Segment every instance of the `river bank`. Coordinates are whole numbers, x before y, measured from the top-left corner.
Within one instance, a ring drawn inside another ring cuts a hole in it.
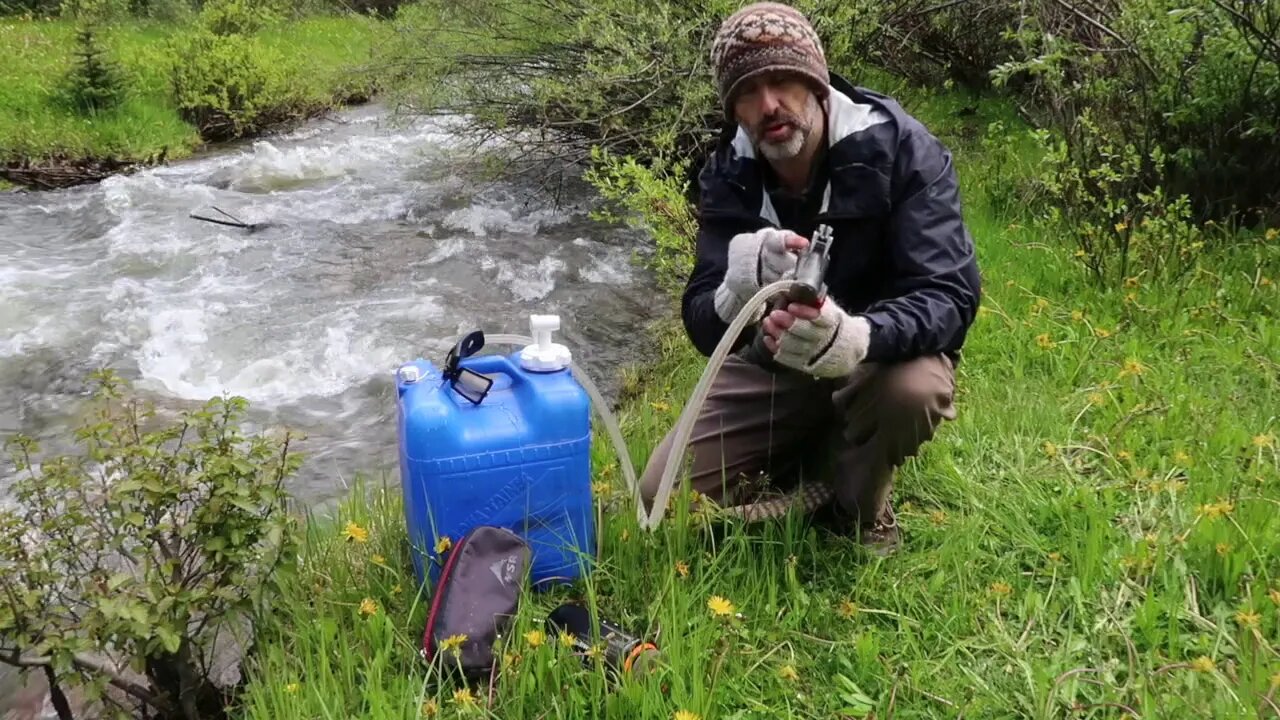
[[[119,107],[85,114],[72,109],[60,100],[59,83],[76,61],[78,25],[71,20],[10,17],[0,19],[0,46],[6,47],[7,61],[0,69],[0,182],[31,189],[67,187],[193,155],[219,139],[184,117],[174,90],[174,71],[181,66],[176,52],[193,23],[124,21],[103,25],[95,36],[104,59],[117,65],[127,93]],[[309,16],[268,25],[245,37],[244,56],[270,68],[272,88],[288,88],[253,100],[266,121],[253,128],[249,135],[289,128],[301,121],[341,106],[368,100],[376,91],[367,66],[379,41],[388,30],[387,22],[366,16],[347,14]],[[245,81],[210,61],[208,65],[182,71],[218,73],[208,89],[234,95],[244,90],[234,83]]]

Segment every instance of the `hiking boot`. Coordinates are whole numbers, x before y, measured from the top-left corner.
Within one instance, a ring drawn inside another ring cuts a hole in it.
[[[897,550],[901,544],[898,524],[891,505],[887,504],[879,519],[875,522],[858,523],[855,517],[841,508],[838,502],[832,502],[813,514],[816,527],[824,528],[833,533],[850,537],[866,548],[873,554],[880,557],[888,556]]]
[[[881,557],[886,557],[897,551],[901,544],[899,529],[891,504],[886,503],[885,509],[876,521],[860,524],[858,528],[858,541],[874,555]]]

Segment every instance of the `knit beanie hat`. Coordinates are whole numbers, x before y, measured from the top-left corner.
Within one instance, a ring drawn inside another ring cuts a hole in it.
[[[770,71],[791,71],[810,81],[821,98],[825,97],[830,78],[821,41],[805,16],[796,9],[777,2],[756,2],[741,8],[722,23],[712,43],[711,63],[715,73],[719,95],[727,119],[733,121],[733,103],[739,87],[748,79]]]

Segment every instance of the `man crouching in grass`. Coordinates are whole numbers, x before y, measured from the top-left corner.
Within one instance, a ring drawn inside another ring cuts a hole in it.
[[[954,419],[955,367],[982,293],[973,242],[963,222],[956,175],[948,149],[889,97],[854,86],[828,70],[821,42],[807,19],[794,9],[777,3],[754,3],[733,14],[721,25],[710,53],[728,126],[701,172],[696,261],[682,299],[683,324],[694,345],[709,357],[749,298],[762,287],[794,274],[798,254],[821,223],[832,228],[826,299],[818,309],[797,304],[773,311],[745,331],[718,375],[690,437],[693,488],[721,505],[742,501],[748,477],[795,478],[807,467],[830,470],[835,519],[879,555],[894,551],[900,542],[890,496],[896,469],[930,440],[943,420]],[[673,439],[670,432],[650,459],[640,485],[647,505],[652,505]],[[755,363],[740,353],[761,330],[771,358]]]

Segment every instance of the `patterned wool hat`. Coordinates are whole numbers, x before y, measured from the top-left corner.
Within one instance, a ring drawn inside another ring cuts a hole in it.
[[[738,88],[747,80],[762,73],[779,70],[792,71],[811,81],[818,95],[825,97],[830,78],[821,41],[805,16],[796,9],[777,2],[756,2],[741,8],[722,23],[712,44],[711,60],[726,118],[733,121],[733,102]]]

